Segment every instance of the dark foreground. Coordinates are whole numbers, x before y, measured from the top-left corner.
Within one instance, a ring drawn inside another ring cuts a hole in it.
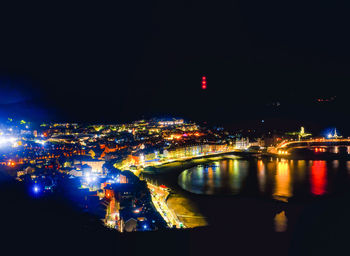
[[[190,230],[171,230],[167,231],[120,234],[114,231],[106,230],[95,217],[79,212],[69,203],[58,196],[48,199],[34,199],[29,196],[25,188],[20,184],[10,181],[3,181],[0,186],[1,221],[1,255],[19,255],[23,254],[38,255],[171,255],[343,255],[349,253],[348,242],[348,236],[350,221],[349,191],[344,191],[339,195],[311,203],[305,208],[301,208],[291,202],[291,210],[296,211],[298,218],[288,220],[295,223],[295,228],[286,233],[276,233],[271,227],[271,223],[263,223],[264,214],[268,214],[269,210],[261,211],[271,206],[267,202],[246,198],[238,198],[233,212],[232,206],[223,204],[217,210],[222,212],[222,218],[209,227]],[[217,205],[220,205],[220,197],[216,197]],[[247,225],[242,219],[248,220],[251,225]]]

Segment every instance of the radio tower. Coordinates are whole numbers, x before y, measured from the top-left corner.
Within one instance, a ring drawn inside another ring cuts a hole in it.
[[[202,76],[202,80],[201,85],[202,83],[202,88],[204,91],[207,87],[207,83],[206,78],[205,76]]]

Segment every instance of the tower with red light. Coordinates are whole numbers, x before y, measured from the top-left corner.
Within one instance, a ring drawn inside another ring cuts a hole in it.
[[[202,88],[204,91],[207,87],[207,83],[206,78],[205,76],[202,76],[202,80],[201,85],[202,83]]]

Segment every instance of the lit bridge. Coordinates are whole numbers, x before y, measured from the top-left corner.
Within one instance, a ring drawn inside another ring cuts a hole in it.
[[[325,154],[332,155],[341,153],[342,154],[350,154],[350,138],[332,139],[327,139],[322,138],[318,139],[301,140],[293,141],[284,141],[275,147],[272,147],[267,151],[271,154],[284,156],[282,155],[290,155],[296,153],[302,153],[306,154],[309,153],[316,154],[314,153],[321,154]]]

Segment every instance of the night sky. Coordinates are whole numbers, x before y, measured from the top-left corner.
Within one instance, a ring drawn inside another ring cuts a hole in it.
[[[319,126],[337,126],[341,129],[350,131],[350,126],[346,120],[349,112],[346,89],[350,81],[349,64],[350,47],[349,32],[349,6],[336,1],[307,2],[303,1],[249,1],[245,0],[219,4],[202,1],[160,1],[151,3],[147,1],[117,1],[109,3],[54,4],[50,2],[2,5],[0,10],[0,116],[28,116],[32,119],[89,122],[120,122],[155,116],[175,116],[222,125],[240,126],[257,124],[264,118],[265,125],[295,127],[302,125]],[[316,98],[336,96],[336,101],[329,103],[317,103]],[[207,76],[208,86],[206,91],[201,90],[201,75]]]

